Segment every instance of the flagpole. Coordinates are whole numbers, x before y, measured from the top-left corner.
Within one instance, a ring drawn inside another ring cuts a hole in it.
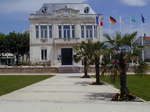
[[[99,26],[98,24],[99,28],[100,35],[99,33],[101,41],[101,42],[105,41],[103,37],[103,32],[102,34],[103,30],[102,32],[103,28],[103,18],[104,18],[102,14],[100,17],[99,15]]]
[[[110,33],[113,33],[111,32],[112,30],[112,25],[110,20],[110,16],[109,18],[108,16],[109,26]],[[111,61],[112,57],[111,53],[110,52],[110,56],[109,57]],[[111,35],[112,35],[113,34],[111,34]]]
[[[120,22],[119,28],[121,34],[122,31],[122,19],[120,15],[119,17],[119,24]]]
[[[142,34],[141,43],[144,48],[144,37],[145,35],[143,26],[145,22],[145,19],[142,13],[141,16],[141,28]],[[145,60],[144,49],[143,47],[142,52],[142,61],[144,61]]]
[[[132,29],[132,18],[130,16],[130,29]]]
[[[142,33],[141,31],[142,35],[141,40],[141,45],[144,46],[144,34],[143,27],[143,23],[141,23],[141,29]],[[144,56],[145,58],[144,53],[144,49],[142,49],[142,61],[146,60],[145,59]]]
[[[99,21],[99,14],[94,15],[97,16],[95,18],[95,22],[97,35],[96,36],[99,41],[100,41],[100,34]]]
[[[129,27],[130,29],[128,30],[132,29],[132,18],[130,17],[129,23]],[[134,59],[130,60],[133,62],[131,62],[132,66],[134,65],[133,60]],[[133,52],[132,47],[131,49],[131,55]],[[131,43],[131,48],[132,46],[132,41]]]
[[[110,21],[110,17],[108,17],[109,23],[109,28],[111,34],[112,32],[112,25]]]

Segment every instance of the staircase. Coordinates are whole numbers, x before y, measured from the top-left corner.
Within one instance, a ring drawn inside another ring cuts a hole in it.
[[[62,66],[58,68],[58,72],[61,73],[80,73],[81,71],[80,67],[81,68],[82,67],[74,66]]]

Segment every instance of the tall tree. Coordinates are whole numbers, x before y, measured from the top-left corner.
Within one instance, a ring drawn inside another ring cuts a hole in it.
[[[90,60],[92,57],[91,53],[92,55],[92,50],[91,45],[92,47],[92,42],[90,41],[86,42],[82,42],[81,44],[79,44],[76,46],[74,48],[76,55],[74,56],[74,60],[77,62],[82,61],[84,66],[84,74],[83,78],[89,78],[90,76],[88,74],[88,69],[91,62],[91,60]]]
[[[120,94],[121,100],[129,100],[129,92],[127,84],[127,68],[128,62],[136,56],[138,56],[140,55],[134,52],[137,52],[137,50],[141,50],[142,47],[137,45],[137,44],[134,43],[135,38],[136,40],[137,32],[133,32],[135,33],[129,34],[121,35],[121,33],[117,33],[115,37],[111,38],[112,37],[107,34],[104,36],[106,37],[108,41],[107,41],[110,45],[110,49],[114,50],[112,55],[117,58],[114,59],[118,62],[118,63],[120,74]]]
[[[96,75],[96,80],[95,84],[99,85],[100,83],[101,85],[100,78],[100,63],[101,65],[100,61],[100,57],[103,55],[104,55],[106,47],[104,43],[98,42],[96,42],[91,45],[92,49],[92,56],[91,61],[94,62]]]

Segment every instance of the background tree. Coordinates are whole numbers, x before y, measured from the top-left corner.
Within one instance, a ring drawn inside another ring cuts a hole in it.
[[[16,63],[18,66],[19,62],[19,58],[22,56],[23,57],[25,55],[27,55],[28,57],[29,53],[29,34],[27,33],[22,33],[10,32],[10,33],[6,35],[2,34],[0,34],[0,54],[5,53],[3,54],[8,53],[12,53],[16,58]]]
[[[2,53],[6,52],[5,51],[5,47],[7,47],[3,45],[5,45],[5,40],[4,40],[6,36],[5,34],[0,33],[0,56],[2,56]]]
[[[27,58],[28,56],[29,58],[29,34],[27,33],[20,33],[22,34],[18,34],[18,36],[20,43],[19,41],[20,44],[18,46],[19,51],[18,49],[19,53],[18,51],[19,54],[22,58],[22,63],[24,59],[25,54]]]

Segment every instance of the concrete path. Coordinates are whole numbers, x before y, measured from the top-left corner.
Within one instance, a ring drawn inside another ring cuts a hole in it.
[[[113,94],[114,93],[118,92],[118,90],[109,85],[96,86],[90,85],[89,84],[94,81],[92,80],[94,79],[82,79],[78,77],[82,74],[57,74],[57,75],[49,79],[40,82],[22,89],[16,91],[6,95],[0,97],[0,112],[150,112],[150,103],[146,102],[142,103],[143,102],[111,102],[110,99]]]

